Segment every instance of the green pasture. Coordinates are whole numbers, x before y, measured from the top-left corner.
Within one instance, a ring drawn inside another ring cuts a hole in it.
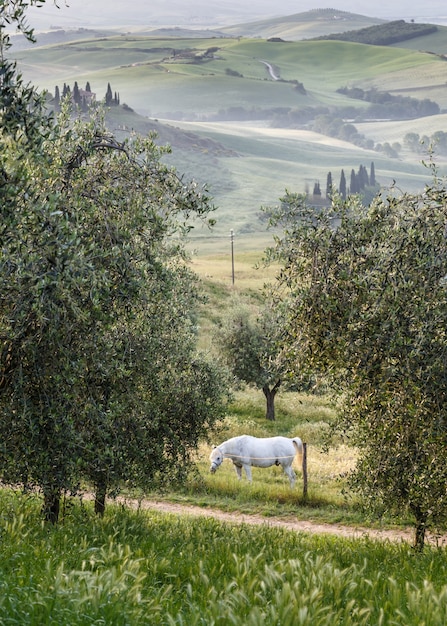
[[[447,96],[445,87],[447,78],[447,63],[439,58],[432,55],[426,55],[428,62],[421,65],[417,65],[378,75],[372,80],[368,80],[364,81],[360,78],[355,85],[368,89],[373,87],[381,91],[387,91],[394,95],[400,95],[415,98],[421,100],[428,98],[438,103],[442,112],[447,106]]]
[[[281,76],[286,79],[299,79],[306,85],[307,80],[317,85],[323,79],[328,82],[327,87],[330,88],[342,86],[347,79],[354,81],[361,78],[369,78],[393,71],[403,70],[407,68],[426,64],[430,57],[415,51],[377,46],[368,46],[349,42],[327,41],[267,42],[260,40],[245,39],[238,42],[231,43],[229,47],[232,51],[237,53],[240,59],[253,57],[262,58],[279,66]],[[434,57],[431,62],[437,62]]]
[[[394,47],[401,47],[421,51],[426,51],[443,55],[446,51],[447,27],[443,26],[437,25],[437,31],[428,35],[419,37],[394,44],[391,45]]]
[[[378,141],[399,142],[402,144],[407,133],[417,133],[421,137],[425,135],[429,137],[439,131],[445,132],[447,121],[447,113],[438,115],[425,117],[413,120],[393,121],[377,121],[369,123],[356,123],[356,129],[367,137],[373,137]]]
[[[447,71],[447,66],[438,57],[407,49],[371,46],[342,42],[320,41],[304,41],[281,43],[252,39],[188,39],[184,40],[131,37],[122,37],[83,41],[19,51],[17,56],[24,75],[38,85],[53,91],[55,81],[91,81],[93,90],[102,93],[110,81],[132,107],[142,111],[150,110],[160,117],[174,111],[195,112],[198,116],[232,106],[276,106],[303,107],[325,98],[330,92],[337,103],[344,104],[347,98],[336,93],[337,89],[348,84],[366,83],[388,77],[399,80],[399,76],[410,70],[412,74],[405,79],[407,86],[415,87],[414,73],[419,71],[420,80],[433,70],[441,83]],[[280,76],[286,81],[297,80],[305,85],[309,96],[303,97],[294,90],[292,85],[271,79],[262,60],[275,65]],[[193,51],[196,56],[205,53],[211,47],[218,48],[213,58],[194,60],[171,54],[172,49]],[[227,69],[239,72],[241,77],[226,76]]]
[[[0,623],[4,625],[36,626],[41,624],[63,626],[102,624],[116,626],[213,624],[314,626],[394,624],[404,626],[443,625],[447,616],[447,597],[445,548],[426,547],[423,553],[415,553],[407,543],[308,534],[269,526],[271,518],[296,519],[362,526],[370,525],[353,497],[344,494],[347,473],[355,461],[355,451],[336,440],[325,451],[327,428],[335,416],[329,397],[302,393],[280,393],[277,400],[277,420],[269,423],[264,416],[263,396],[259,391],[247,389],[237,391],[222,426],[210,442],[202,442],[197,455],[197,470],[183,489],[139,495],[138,511],[109,501],[104,519],[95,518],[91,501],[81,496],[64,498],[59,526],[47,526],[40,521],[40,499],[37,494],[0,490]],[[293,491],[279,467],[253,470],[253,484],[238,480],[228,460],[214,475],[210,475],[208,458],[212,443],[246,432],[262,437],[276,434],[301,436],[308,445],[309,490],[307,500],[303,498],[301,472]],[[209,513],[203,517],[152,512],[145,508],[146,497],[199,506]],[[266,524],[258,526],[220,522],[212,516],[214,507],[230,512],[264,516]],[[247,268],[258,260],[255,254],[246,254]],[[255,277],[248,278],[244,290],[256,287]],[[219,258],[211,259],[210,266],[218,273]],[[396,520],[385,520],[382,525],[397,524]]]
[[[343,492],[346,485],[346,476],[355,463],[356,452],[338,439],[328,439],[330,426],[336,416],[332,400],[322,393],[302,393],[280,390],[275,400],[276,420],[272,422],[265,418],[266,402],[262,390],[245,387],[235,391],[225,419],[210,441],[202,442],[196,458],[199,475],[193,478],[182,494],[169,494],[168,498],[179,497],[198,504],[208,498],[221,508],[233,510],[241,509],[282,516],[292,514],[295,507],[305,505],[298,515],[308,518],[315,516],[332,520],[344,515],[346,520],[359,520],[359,514],[352,496],[347,499]],[[234,285],[232,281],[232,269],[230,243],[229,239],[226,253],[193,256],[190,267],[200,278],[206,299],[199,316],[199,346],[203,350],[215,356],[214,333],[223,315],[231,311],[237,297],[259,305],[265,300],[264,289],[267,284],[273,284],[279,269],[278,265],[263,266],[263,251],[239,251],[234,254]],[[291,491],[288,480],[279,467],[265,469],[253,468],[254,485],[250,486],[246,481],[238,482],[231,462],[225,462],[215,475],[210,475],[208,458],[213,444],[241,434],[263,437],[279,435],[290,437],[299,436],[308,446],[309,498],[303,503],[303,484],[298,463],[295,468],[299,476],[297,488]],[[329,450],[324,448],[330,442]]]
[[[272,284],[279,269],[273,265],[265,267],[263,263],[263,252],[265,248],[273,243],[272,239],[263,241],[264,247],[254,251],[249,241],[234,239],[233,244],[233,258],[232,260],[230,234],[229,232],[224,241],[216,238],[203,239],[195,243],[199,243],[199,250],[191,250],[192,254],[190,268],[196,273],[199,278],[206,301],[200,312],[199,327],[199,348],[215,355],[214,334],[223,314],[234,306],[234,298],[240,296],[259,305],[264,299],[263,291],[266,284]],[[259,393],[254,392],[255,403],[262,401],[263,396]],[[234,285],[233,282],[233,267],[234,269]],[[222,249],[218,253],[215,249]]]
[[[335,439],[327,449],[329,426],[336,415],[328,397],[306,393],[288,392],[280,393],[276,401],[276,420],[272,422],[265,419],[265,400],[262,391],[248,388],[236,392],[225,420],[211,442],[203,443],[198,451],[197,462],[199,474],[177,497],[183,502],[213,505],[225,510],[257,513],[267,517],[297,517],[301,519],[318,519],[330,522],[361,523],[361,517],[355,497],[346,495],[346,476],[353,467],[357,452]],[[253,484],[249,484],[244,475],[242,481],[238,480],[232,463],[226,460],[215,474],[211,475],[209,471],[209,457],[212,447],[229,438],[247,433],[259,437],[282,436],[291,437],[298,436],[308,445],[308,497],[303,499],[303,481],[299,459],[295,461],[294,468],[297,475],[297,482],[293,491],[281,467],[274,466],[270,468],[253,468]],[[170,493],[169,498],[176,496]]]
[[[205,254],[193,255],[190,264],[191,269],[206,283],[208,288],[212,291],[219,287],[232,288],[228,293],[256,293],[261,292],[265,284],[274,281],[279,269],[277,265],[263,266],[263,249],[253,250],[238,246],[238,240],[234,237],[233,244],[233,253],[235,282],[234,287],[231,283],[232,275],[232,266],[230,232],[228,233],[226,250],[214,254],[210,251]],[[273,243],[272,239],[265,239],[265,247]]]

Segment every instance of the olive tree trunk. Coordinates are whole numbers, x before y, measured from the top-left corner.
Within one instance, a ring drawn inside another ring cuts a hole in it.
[[[43,488],[44,502],[42,508],[42,513],[45,521],[55,524],[58,522],[60,509],[60,489],[53,487],[49,486]]]
[[[96,514],[102,517],[104,515],[105,511],[106,500],[107,486],[106,482],[96,483],[94,506],[94,509]]]
[[[281,384],[279,379],[271,389],[267,384],[263,386],[262,390],[265,396],[266,400],[266,419],[271,421],[275,421],[275,405],[274,403],[276,394]]]

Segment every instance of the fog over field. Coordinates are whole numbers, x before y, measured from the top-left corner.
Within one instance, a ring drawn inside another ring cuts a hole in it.
[[[215,27],[284,15],[299,13],[305,11],[330,7],[335,9],[388,20],[401,19],[442,24],[447,24],[447,6],[444,0],[399,0],[391,0],[385,3],[379,2],[374,3],[369,0],[331,0],[330,4],[316,0],[279,0],[275,3],[268,0],[248,0],[244,3],[237,0],[133,0],[129,3],[115,0],[58,0],[59,9],[55,7],[52,0],[48,0],[43,7],[30,9],[29,14],[30,22],[35,28],[44,30],[56,26],[65,28],[76,27],[96,27],[103,26],[120,28],[124,26],[132,27],[173,25],[195,27]]]

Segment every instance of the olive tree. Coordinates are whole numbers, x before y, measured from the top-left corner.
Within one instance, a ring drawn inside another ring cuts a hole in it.
[[[162,150],[152,140],[131,135],[121,142],[106,129],[101,112],[88,122],[72,118],[67,102],[57,120],[47,115],[43,100],[33,87],[25,86],[15,64],[3,58],[9,43],[4,24],[15,22],[31,38],[33,33],[24,26],[24,10],[30,2],[2,2],[0,37],[2,60],[0,80],[0,194],[2,216],[0,227],[0,468],[4,481],[39,487],[43,495],[45,519],[57,522],[61,491],[76,489],[83,478],[92,482],[96,491],[98,512],[103,512],[106,493],[124,482],[147,486],[148,481],[180,475],[190,464],[192,450],[223,412],[226,378],[196,352],[195,310],[200,300],[197,280],[187,267],[182,237],[189,230],[192,217],[208,221],[212,206],[208,194],[161,163]]]
[[[325,373],[340,393],[341,408],[339,425],[358,447],[360,456],[351,482],[373,509],[401,513],[407,510],[414,518],[416,547],[423,547],[427,529],[445,521],[447,512],[447,386],[447,192],[434,167],[433,183],[421,194],[392,194],[378,196],[369,208],[363,208],[354,197],[344,203],[336,198],[331,209],[318,213],[306,207],[301,196],[287,194],[272,221],[283,230],[272,253],[283,262],[279,281],[290,313],[285,329],[284,353],[291,368],[305,367]]]
[[[279,323],[274,312],[268,304],[261,307],[252,306],[235,299],[232,304],[227,315],[223,316],[221,323],[216,333],[216,341],[220,352],[229,369],[236,379],[262,390],[266,401],[266,419],[275,421],[275,398],[283,382],[281,369],[278,365],[277,359]]]

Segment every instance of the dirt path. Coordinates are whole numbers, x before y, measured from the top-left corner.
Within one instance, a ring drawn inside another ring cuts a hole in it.
[[[304,532],[318,534],[327,534],[350,538],[359,538],[368,537],[374,540],[386,540],[397,542],[413,543],[414,533],[412,529],[401,530],[377,529],[314,522],[298,520],[291,518],[286,519],[278,518],[268,518],[258,515],[225,512],[220,510],[207,508],[191,505],[184,505],[162,501],[144,500],[140,501],[125,499],[119,499],[120,502],[133,508],[140,508],[144,510],[153,510],[178,515],[185,515],[201,517],[206,517],[233,524],[252,524],[285,529],[298,532]],[[447,546],[447,534],[440,537],[428,534],[426,540],[427,544],[441,546]]]

